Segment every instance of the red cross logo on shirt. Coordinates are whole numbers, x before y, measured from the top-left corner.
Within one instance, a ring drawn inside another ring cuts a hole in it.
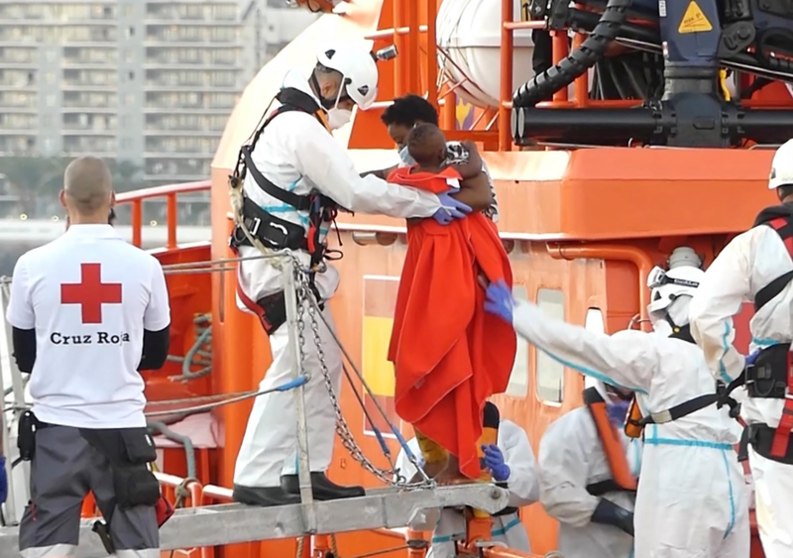
[[[101,263],[82,263],[81,268],[81,283],[61,284],[61,304],[81,304],[82,324],[102,324],[102,304],[118,304],[122,302],[122,283],[101,283]]]

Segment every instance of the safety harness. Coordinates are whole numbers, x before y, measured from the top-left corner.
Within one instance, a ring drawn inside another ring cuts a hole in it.
[[[775,430],[764,424],[751,424],[746,428],[746,440],[760,455],[773,460],[793,465],[793,450],[790,446],[791,429],[793,429],[793,355],[790,351],[790,343],[772,345],[762,350],[753,364],[747,366],[740,379],[745,381],[748,394],[750,398],[786,399],[778,425]],[[767,225],[775,230],[783,242],[788,252],[793,260],[793,219],[786,206],[764,210],[760,215],[755,225]],[[754,301],[755,312],[757,312],[773,299],[779,295],[793,279],[793,271],[789,271],[773,280],[756,294]],[[774,214],[779,215],[782,210],[787,215],[771,216]]]
[[[325,261],[334,261],[341,258],[341,251],[328,249],[322,235],[321,228],[323,224],[335,223],[335,219],[340,207],[334,200],[316,191],[304,195],[300,195],[278,186],[264,176],[255,165],[252,154],[258,141],[269,124],[281,114],[298,111],[314,116],[323,127],[329,131],[326,113],[309,94],[294,88],[283,88],[275,98],[282,104],[268,116],[253,135],[249,143],[241,147],[237,163],[229,181],[232,192],[239,189],[242,193],[241,221],[248,233],[265,248],[276,251],[285,249],[306,252],[310,255],[309,285],[317,300],[322,301],[315,284],[315,274],[323,269]],[[237,293],[244,305],[258,316],[268,336],[286,321],[285,303],[283,291],[256,301],[252,300],[243,292],[238,272]],[[248,173],[262,191],[299,212],[308,212],[308,228],[278,217],[262,208],[247,196],[242,188]],[[236,224],[229,241],[230,248],[237,256],[241,246],[253,246],[242,225]]]
[[[634,438],[639,438],[642,434],[645,426],[652,424],[662,424],[674,421],[703,409],[715,403],[718,409],[726,405],[730,408],[729,416],[735,419],[739,418],[740,406],[736,400],[731,397],[732,392],[743,384],[743,378],[739,378],[728,384],[717,380],[715,393],[700,395],[663,411],[642,416],[635,394],[631,402],[625,426],[625,435]],[[690,332],[690,324],[681,327],[677,326],[670,320],[674,332],[668,337],[696,344]]]
[[[635,492],[637,488],[637,479],[630,471],[623,446],[616,429],[612,425],[608,415],[605,401],[596,388],[592,387],[583,391],[583,399],[594,421],[611,473],[611,479],[587,485],[587,491],[594,496],[600,496],[609,492],[622,491]]]

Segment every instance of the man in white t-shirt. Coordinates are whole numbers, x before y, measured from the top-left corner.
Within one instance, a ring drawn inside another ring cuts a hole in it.
[[[61,238],[24,254],[15,266],[7,318],[13,329],[14,352],[20,371],[31,374],[30,389],[34,408],[21,419],[20,450],[23,459],[31,460],[31,500],[21,521],[19,546],[24,558],[37,558],[74,556],[78,542],[81,503],[89,491],[93,492],[110,534],[104,542],[111,545],[119,558],[159,558],[158,518],[155,508],[160,499],[159,485],[149,467],[156,457],[154,446],[146,428],[144,382],[138,370],[160,368],[167,358],[170,318],[168,295],[162,268],[155,258],[121,239],[107,221],[114,202],[110,172],[100,159],[85,156],[72,162],[66,169],[60,200],[69,213],[70,228]]]

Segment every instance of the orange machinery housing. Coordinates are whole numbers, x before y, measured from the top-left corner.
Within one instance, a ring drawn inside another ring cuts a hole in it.
[[[261,70],[246,89],[228,123],[212,166],[212,244],[178,247],[175,195],[210,187],[206,183],[151,190],[119,198],[133,204],[134,241],[140,242],[143,198],[168,196],[169,245],[157,254],[164,264],[228,259],[227,237],[231,228],[227,181],[241,143],[247,139],[288,68],[311,69],[318,40],[356,36],[375,39],[375,49],[396,42],[401,55],[381,64],[380,96],[374,110],[357,113],[348,134],[336,133],[362,168],[384,167],[394,161],[394,148],[378,118],[392,98],[411,92],[423,94],[440,106],[444,131],[450,139],[473,139],[481,144],[494,179],[502,215],[499,228],[513,267],[516,293],[573,323],[601,325],[607,333],[623,329],[636,314],[644,317],[648,296],[644,278],[653,265],[662,264],[677,245],[692,245],[709,262],[731,237],[749,227],[757,210],[776,201],[766,185],[772,154],[766,150],[609,148],[561,150],[517,150],[512,143],[509,123],[512,91],[512,34],[515,29],[537,27],[537,22],[511,22],[512,0],[502,0],[501,107],[480,111],[470,130],[457,129],[455,88],[445,84],[438,92],[434,20],[439,0],[355,0],[344,5],[345,16],[324,15]],[[339,220],[344,257],[338,264],[343,281],[331,304],[341,340],[362,368],[369,383],[393,416],[393,375],[386,353],[396,289],[405,250],[404,223],[381,217],[343,215]],[[151,401],[253,390],[270,363],[268,344],[255,317],[240,313],[235,304],[233,271],[208,274],[169,274],[168,281],[173,311],[173,347],[184,354],[195,341],[195,315],[212,313],[212,373],[198,380],[176,383],[168,379],[179,371],[175,363],[147,378],[147,395]],[[495,399],[504,416],[525,428],[535,450],[548,423],[581,404],[582,377],[524,345],[520,346],[508,391]],[[204,417],[216,440],[198,449],[197,474],[199,483],[231,487],[234,464],[250,410],[249,401],[223,407]],[[536,505],[520,511],[535,552],[542,554],[555,548],[555,523]],[[201,557],[217,554],[235,558],[252,558],[294,554],[295,540],[200,549]],[[343,411],[362,448],[378,466],[386,466],[375,438],[365,432],[363,413],[346,386],[341,396]],[[382,531],[340,535],[341,555],[358,554],[401,545],[399,533]],[[338,444],[329,476],[340,483],[377,484]],[[561,91],[545,106],[586,108],[600,102],[586,100],[587,74],[575,81],[576,100]],[[791,101],[779,83],[757,92],[750,102],[767,106]],[[160,465],[165,472],[184,477],[186,473],[184,452],[166,448]],[[555,62],[568,53],[567,37],[556,36],[552,45]],[[193,494],[192,506],[224,495],[209,491],[202,498]],[[398,450],[395,440],[388,440],[395,455]],[[384,556],[405,556],[405,549]]]

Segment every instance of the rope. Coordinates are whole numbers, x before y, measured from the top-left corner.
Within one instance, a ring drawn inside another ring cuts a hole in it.
[[[330,534],[329,538],[330,542],[331,549],[335,558],[341,558],[341,556],[338,550],[337,542],[336,539],[335,534]]]
[[[307,537],[299,537],[298,540],[296,558],[302,558],[303,551]]]
[[[201,483],[195,477],[188,477],[183,479],[181,483],[175,487],[174,492],[176,497],[174,505],[175,510],[183,507],[185,500],[192,495],[186,487],[192,482]],[[169,558],[174,558],[175,549],[170,552]]]
[[[413,548],[408,544],[396,547],[372,552],[369,553],[356,555],[350,558],[367,558],[380,555],[403,550],[408,550]]]
[[[303,376],[274,388],[259,391],[249,394],[231,398],[219,402],[182,409],[178,409],[145,413],[146,418],[178,414],[191,414],[211,410],[223,406],[253,398],[270,393],[288,391],[306,383],[307,377]]]
[[[177,443],[182,444],[185,452],[188,478],[193,479],[197,473],[196,468],[195,451],[193,443],[189,436],[179,434],[169,429],[163,422],[153,421],[147,421],[147,427],[151,430],[157,431],[165,437]]]

